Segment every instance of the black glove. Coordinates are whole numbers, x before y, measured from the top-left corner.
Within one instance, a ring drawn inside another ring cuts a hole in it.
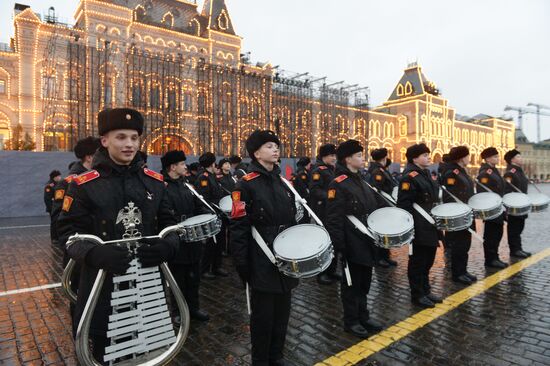
[[[106,270],[108,272],[114,274],[125,274],[130,265],[131,257],[127,247],[120,247],[116,245],[106,245],[98,245],[89,250],[85,258],[86,264],[93,268]]]
[[[250,276],[250,274],[249,269],[247,265],[237,265],[236,268],[238,274],[240,278],[244,285],[249,282]]]
[[[170,243],[165,240],[161,238],[151,238],[147,239],[145,238],[138,241],[144,244],[137,248],[137,256],[141,263],[143,267],[148,267],[157,266],[164,262],[171,260],[175,254],[175,250]]]

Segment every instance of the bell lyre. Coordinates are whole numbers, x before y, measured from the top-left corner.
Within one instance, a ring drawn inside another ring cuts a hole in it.
[[[141,211],[130,201],[128,205],[120,211],[116,222],[124,226],[125,232],[122,239],[104,242],[98,236],[75,234],[68,239],[67,247],[80,240],[84,240],[102,245],[115,245],[126,246],[134,257],[124,275],[113,275],[113,290],[110,301],[112,312],[108,319],[107,334],[110,344],[106,346],[102,361],[95,359],[90,348],[89,335],[90,325],[107,272],[99,270],[78,325],[75,342],[77,356],[81,364],[97,366],[104,364],[113,365],[138,365],[151,366],[164,365],[174,358],[182,348],[188,334],[190,318],[187,304],[175,280],[166,263],[157,266],[142,268],[135,251],[140,245],[139,240],[143,238],[137,227],[141,222]],[[163,277],[174,296],[181,318],[181,324],[176,334],[167,304],[165,289],[162,282]],[[66,293],[76,300],[76,296],[69,288],[71,273],[75,262],[71,260],[64,271],[62,284]],[[156,236],[150,236],[146,238],[161,238],[173,232],[180,232],[184,230],[180,224],[165,228]]]

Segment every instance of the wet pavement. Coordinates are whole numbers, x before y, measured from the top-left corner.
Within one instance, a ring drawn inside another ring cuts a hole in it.
[[[339,285],[321,286],[313,279],[303,280],[293,294],[292,311],[285,351],[286,358],[294,365],[312,365],[318,363],[328,365],[550,365],[550,256],[545,256],[519,269],[512,276],[493,279],[494,286],[487,286],[474,295],[465,295],[461,301],[423,312],[411,304],[406,273],[407,251],[404,247],[391,253],[400,265],[392,269],[376,269],[368,301],[371,316],[400,333],[396,340],[385,337],[387,331],[372,341],[363,341],[344,332],[342,328],[342,312],[339,297]],[[0,219],[0,365],[76,364],[67,301],[59,287],[14,294],[4,292],[60,283],[61,270],[61,252],[50,245],[47,218]],[[172,364],[179,365],[250,365],[249,333],[245,294],[235,273],[231,270],[231,277],[202,281],[201,300],[204,309],[210,313],[212,320],[204,324],[192,320],[190,333],[183,350]],[[523,235],[524,249],[537,254],[550,246],[550,212],[530,215]],[[434,293],[450,299],[457,298],[465,286],[453,283],[441,247],[431,274]],[[468,269],[482,280],[498,271],[484,268],[481,244],[473,240]],[[510,260],[505,237],[500,247],[501,259],[514,264],[519,260]],[[225,258],[225,268],[232,270],[230,258]],[[550,194],[550,184],[542,188]],[[426,320],[420,325],[415,321],[420,318]],[[369,352],[356,352],[371,347]],[[478,287],[486,286],[480,280]],[[478,232],[483,226],[478,222]],[[354,346],[360,342],[363,348]]]

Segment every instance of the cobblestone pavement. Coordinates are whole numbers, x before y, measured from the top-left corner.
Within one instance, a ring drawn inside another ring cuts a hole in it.
[[[550,255],[505,279],[497,279],[496,284],[417,329],[413,327],[396,341],[386,338],[387,343],[377,352],[363,359],[357,356],[353,359],[331,357],[362,341],[343,332],[339,285],[321,286],[313,279],[304,280],[293,294],[292,311],[285,352],[288,360],[295,365],[310,365],[322,362],[327,365],[349,364],[376,365],[550,365]],[[59,287],[7,295],[7,291],[59,283],[61,272],[61,252],[50,245],[46,218],[0,219],[0,365],[76,364],[67,301]],[[211,314],[211,321],[207,323],[192,322],[190,333],[183,350],[172,364],[181,365],[249,365],[249,331],[245,295],[233,270],[231,277],[202,281],[201,298],[203,308]],[[403,248],[391,253],[400,265],[393,269],[375,269],[368,301],[372,316],[389,327],[418,313],[420,309],[411,305],[406,271],[407,251]],[[544,250],[550,241],[550,212],[530,215],[524,233],[524,249],[535,253]],[[440,248],[431,275],[434,293],[448,297],[465,287],[451,281],[442,248]],[[474,241],[470,253],[469,270],[481,279],[497,272],[484,268],[482,249],[479,242]],[[509,263],[508,250],[505,237],[500,249],[502,258]],[[225,257],[225,268],[232,270],[230,259]],[[550,186],[544,186],[544,190],[550,193]],[[478,222],[478,232],[483,227]]]

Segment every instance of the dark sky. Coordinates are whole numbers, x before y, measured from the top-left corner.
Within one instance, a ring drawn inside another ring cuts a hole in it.
[[[226,0],[235,29],[243,39],[243,51],[251,51],[253,61],[268,61],[285,69],[297,72],[309,72],[313,75],[326,76],[331,80],[370,86],[372,105],[378,105],[387,98],[409,62],[416,61],[421,65],[426,76],[436,84],[458,113],[468,115],[483,113],[498,116],[503,114],[505,105],[524,106],[529,102],[550,105],[550,1],[540,0],[447,0],[387,0],[383,1],[363,0]],[[18,0],[32,6],[36,12],[44,13],[50,5],[55,6],[59,16],[71,21],[78,0]],[[14,0],[0,0],[0,42],[6,42],[13,33],[12,12]],[[536,138],[535,115],[524,117],[526,134],[531,140]],[[542,117],[542,139],[550,138],[550,117]]]

